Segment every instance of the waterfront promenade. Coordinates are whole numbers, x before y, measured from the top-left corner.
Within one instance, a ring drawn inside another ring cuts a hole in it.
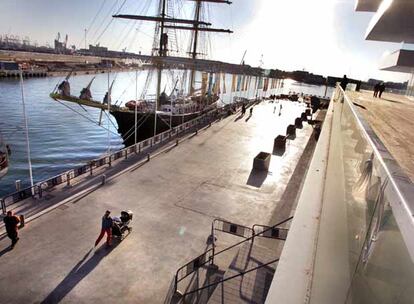
[[[384,93],[381,98],[374,98],[372,91],[351,92],[347,90],[347,93],[357,105],[357,110],[362,114],[378,136],[412,181],[414,181],[414,163],[412,155],[414,155],[414,135],[412,126],[414,119],[414,100],[404,96],[390,93]]]
[[[254,108],[252,117],[233,115],[223,120],[154,158],[143,166],[126,172],[92,193],[73,203],[65,204],[29,223],[21,232],[21,239],[13,251],[8,251],[9,239],[3,238],[0,242],[0,303],[112,303],[120,301],[124,303],[162,303],[176,270],[205,250],[213,219],[218,217],[247,226],[255,224],[273,224],[290,216],[307,166],[302,157],[304,149],[307,160],[312,156],[312,149],[306,149],[313,128],[305,122],[303,129],[298,129],[296,139],[289,140],[284,156],[272,155],[269,173],[265,174],[252,171],[253,158],[262,151],[271,153],[275,136],[285,134],[287,125],[292,123],[304,110],[304,106],[296,103],[284,102],[281,116],[273,112],[275,105],[264,102]],[[133,231],[126,239],[108,249],[103,245],[94,252],[92,246],[99,233],[101,217],[108,208],[115,217],[123,210],[129,209],[134,212]],[[224,247],[240,240],[221,234],[218,238],[218,245]]]

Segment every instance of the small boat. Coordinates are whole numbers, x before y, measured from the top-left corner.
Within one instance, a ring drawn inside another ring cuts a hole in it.
[[[8,172],[9,162],[9,156],[11,152],[10,148],[2,139],[1,134],[0,136],[0,179],[5,176]]]

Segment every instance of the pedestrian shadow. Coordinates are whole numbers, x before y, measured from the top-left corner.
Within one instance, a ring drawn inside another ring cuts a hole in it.
[[[0,252],[0,257],[1,257],[9,252],[13,251],[12,250],[10,246],[6,248],[1,251]]]
[[[55,288],[41,303],[44,304],[54,303],[58,303],[79,283],[90,273],[98,266],[100,262],[116,248],[119,242],[114,240],[114,244],[108,248],[104,245],[98,248],[94,254],[93,250],[95,249],[90,249],[85,255],[72,269],[62,281]]]
[[[381,99],[392,103],[404,104],[401,102],[396,100],[385,98],[381,97],[383,98],[379,98]]]
[[[366,107],[355,102],[353,102],[354,105],[363,109],[366,110]]]
[[[250,114],[245,120],[245,122],[248,122],[252,116],[252,114]]]
[[[234,121],[235,122],[239,120],[244,117],[244,113],[243,115],[242,113],[237,117],[236,118]]]
[[[247,181],[247,185],[254,186],[252,187],[260,188],[264,182],[267,177],[268,173],[267,171],[252,169],[249,176]]]

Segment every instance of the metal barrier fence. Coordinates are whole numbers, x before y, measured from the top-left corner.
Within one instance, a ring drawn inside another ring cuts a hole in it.
[[[252,228],[254,235],[256,235],[267,238],[277,239],[282,240],[286,240],[288,234],[288,230],[287,228],[273,227],[263,225],[259,225],[255,224]]]
[[[252,228],[237,224],[233,223],[220,219],[214,219],[212,223],[212,230],[211,234],[213,238],[213,243],[214,241],[214,231],[219,231],[235,235],[241,237],[247,238],[253,236],[254,232]]]
[[[178,283],[196,271],[201,267],[202,267],[213,260],[214,253],[214,249],[210,248],[202,254],[178,269],[175,276],[175,291],[179,290],[178,289]]]
[[[212,243],[212,247],[199,256],[192,260],[188,263],[178,269],[174,277],[175,285],[175,290],[174,294],[179,294],[178,289],[178,283],[180,282],[206,264],[214,265],[214,260],[216,256],[248,241],[254,241],[254,237],[264,237],[282,240],[287,239],[288,229],[286,228],[280,228],[279,226],[293,219],[293,217],[290,217],[272,226],[256,225],[258,224],[253,225],[252,228],[220,219],[214,219],[212,223],[211,233]],[[227,247],[217,252],[216,251],[214,231],[220,231],[240,237],[244,238],[244,240]],[[255,233],[255,229],[260,228],[259,232]],[[192,291],[188,293],[195,292]]]
[[[44,191],[48,191],[59,185],[65,184],[70,185],[71,180],[86,174],[92,175],[94,170],[107,165],[111,167],[113,162],[121,158],[127,159],[129,154],[130,155],[141,153],[147,150],[154,145],[158,145],[169,140],[173,137],[178,135],[187,130],[196,126],[207,124],[220,117],[224,116],[226,110],[224,108],[210,111],[194,119],[183,124],[144,140],[138,143],[98,159],[93,160],[86,164],[77,168],[72,169],[61,174],[43,181],[38,182],[32,187],[28,187],[5,196],[0,199],[1,206],[3,214],[5,214],[7,207],[31,197],[37,196],[41,198]]]

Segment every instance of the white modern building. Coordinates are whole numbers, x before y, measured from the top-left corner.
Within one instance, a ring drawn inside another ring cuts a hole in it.
[[[355,11],[364,12],[371,12],[375,13],[371,20],[366,33],[366,39],[371,40],[389,42],[393,42],[403,44],[414,44],[414,1],[410,0],[357,0]],[[407,89],[407,95],[414,96],[414,50],[401,49],[392,53],[384,59],[380,66],[381,70],[407,73],[412,74]]]

